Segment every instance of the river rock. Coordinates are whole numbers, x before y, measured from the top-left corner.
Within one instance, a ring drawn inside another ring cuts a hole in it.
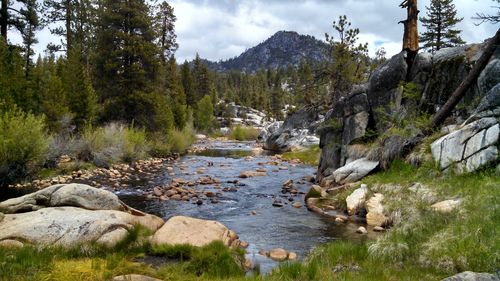
[[[356,233],[362,234],[366,234],[368,233],[365,227],[361,226],[356,230]]]
[[[298,256],[297,255],[295,252],[289,252],[288,255],[288,260],[292,261],[297,259]]]
[[[173,245],[188,244],[194,246],[201,247],[216,241],[222,241],[227,246],[239,246],[238,236],[234,231],[230,230],[225,226],[219,222],[215,221],[198,219],[184,216],[174,216],[167,221],[153,236],[150,241],[154,245],[159,245],[166,244]]]
[[[364,205],[368,191],[367,185],[363,184],[362,183],[361,187],[353,191],[346,199],[347,206],[347,210],[349,215],[353,215],[357,213],[362,206]]]
[[[138,211],[134,214],[113,210],[89,210],[73,207],[50,207],[31,212],[15,214],[7,214],[4,219],[0,222],[0,241],[5,240],[15,240],[25,244],[30,244],[43,247],[60,245],[66,247],[71,247],[82,243],[93,242],[101,243],[111,246],[122,240],[133,227],[135,225],[141,225],[154,232],[164,224],[162,219],[152,215],[141,213]]]
[[[469,271],[467,271],[452,276],[441,280],[444,281],[500,281],[500,277],[498,275],[494,275],[489,273],[477,273]]]
[[[435,211],[443,213],[448,213],[452,211],[458,207],[461,203],[462,200],[460,199],[449,199],[451,200],[447,200],[439,202],[438,202],[432,205],[431,208]]]
[[[114,277],[111,281],[161,281],[161,279],[158,279],[143,275],[133,274],[129,274],[127,275],[123,275]]]
[[[291,205],[295,208],[301,208],[302,206],[303,205],[299,202],[295,202]]]
[[[370,199],[366,201],[365,206],[365,207],[367,211],[366,220],[368,225],[371,226],[381,226],[385,225],[388,219],[384,214],[384,208],[382,204],[382,202],[384,198],[383,194],[379,193],[375,193]]]
[[[379,161],[371,161],[366,158],[360,158],[334,171],[332,175],[336,182],[343,185],[344,184],[350,183],[358,181],[363,178],[369,174],[379,166]]]
[[[47,207],[70,206],[78,207],[90,210],[115,210],[122,211],[127,209],[127,206],[119,200],[117,196],[111,192],[102,189],[98,189],[84,184],[58,184],[46,188],[36,192],[19,197],[0,202],[0,211],[11,214],[14,213],[38,210]]]
[[[272,259],[276,261],[283,261],[287,260],[288,256],[288,252],[285,250],[281,248],[275,248],[277,249],[272,249],[268,254],[268,256]]]

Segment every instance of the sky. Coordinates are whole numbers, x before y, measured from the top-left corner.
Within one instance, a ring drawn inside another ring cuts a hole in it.
[[[344,13],[353,26],[360,29],[359,41],[369,43],[370,55],[374,55],[377,49],[384,47],[389,57],[400,51],[403,32],[403,26],[397,22],[406,18],[406,10],[399,8],[400,0],[169,0],[177,17],[176,30],[179,46],[176,56],[179,62],[193,59],[198,52],[202,58],[215,61],[229,59],[262,42],[279,30],[296,31],[301,34],[314,36],[323,41],[326,33],[336,36],[331,23]],[[494,35],[498,27],[488,23],[476,26],[477,21],[470,19],[477,13],[494,13],[492,0],[455,0],[458,16],[465,18],[457,27],[463,31],[462,38],[469,43],[481,42],[485,39]],[[44,29],[39,36],[38,53],[43,52],[47,43],[60,41]],[[419,0],[420,17],[425,15],[430,0]]]

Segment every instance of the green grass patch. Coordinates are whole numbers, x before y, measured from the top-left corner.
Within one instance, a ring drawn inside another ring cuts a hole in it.
[[[282,155],[283,159],[288,160],[298,159],[303,163],[313,166],[318,166],[321,152],[321,150],[318,145],[314,145],[306,148],[302,150],[287,152]]]
[[[232,140],[245,141],[249,141],[256,140],[259,135],[260,131],[258,129],[251,127],[244,127],[240,125],[239,125],[232,127],[228,136],[228,138]]]

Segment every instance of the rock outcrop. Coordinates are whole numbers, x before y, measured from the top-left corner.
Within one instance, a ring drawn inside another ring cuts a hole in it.
[[[477,273],[475,272],[467,271],[452,276],[444,279],[441,281],[500,281],[500,277],[497,273],[496,275],[488,273]]]
[[[490,163],[496,162],[499,158],[500,138],[500,82],[484,97],[472,116],[468,120],[469,124],[462,126],[432,143],[431,148],[433,157],[442,170],[453,169],[458,173],[471,172]]]
[[[221,125],[221,127],[227,127],[230,125],[240,125],[258,128],[264,128],[268,123],[265,113],[249,107],[238,105],[233,102],[226,104],[222,103],[218,106],[223,106],[222,111],[217,114],[218,118],[217,118]]]
[[[0,223],[0,245],[8,245],[15,241],[20,246],[27,244],[40,247],[53,246],[73,247],[73,246],[85,243],[94,242],[101,243],[110,246],[114,245],[126,237],[129,231],[136,225],[141,225],[153,231],[155,231],[162,226],[164,222],[161,218],[147,214],[139,215],[135,215],[124,212],[111,210],[89,210],[73,207],[50,207],[31,212],[15,214],[7,214]]]
[[[222,241],[226,246],[233,247],[239,247],[240,241],[236,233],[217,221],[204,220],[182,216],[176,216],[171,218],[155,233],[151,239],[151,243],[154,245],[168,244],[170,245],[187,244],[200,247],[215,241]]]
[[[308,107],[309,108],[304,108],[288,116],[282,124],[278,128],[278,124],[271,124],[261,132],[261,137],[264,149],[279,152],[284,152],[303,147],[319,144],[319,139],[315,134],[316,130],[323,119],[316,108]]]
[[[367,186],[363,184],[361,187],[353,191],[346,199],[347,211],[349,215],[353,215],[359,212],[360,208],[364,206],[365,201],[369,191]]]
[[[28,244],[42,247],[59,245],[65,247],[72,247],[81,243],[96,242],[111,246],[122,240],[135,225],[140,225],[154,231],[161,227],[164,222],[161,218],[141,212],[129,207],[119,200],[116,195],[108,191],[80,184],[62,184],[52,186],[34,193],[0,202],[0,209],[5,213],[0,220],[0,245],[9,246],[21,246]]]
[[[382,139],[378,147],[370,149],[362,144],[376,135],[384,135],[392,118],[400,120],[413,113],[423,111],[432,114],[442,107],[452,93],[464,79],[485,48],[486,43],[442,49],[433,55],[426,53],[418,54],[410,71],[407,67],[405,51],[394,56],[374,71],[367,84],[355,86],[349,95],[340,99],[326,115],[325,120],[319,127],[321,156],[317,174],[318,183],[335,172],[334,171],[355,160],[366,157],[373,161],[379,161],[381,168],[386,168],[388,164],[404,152],[405,137],[393,134]],[[483,118],[500,116],[499,93],[500,86],[496,86],[500,81],[500,50],[497,50],[478,80],[478,86],[470,89],[453,114],[452,123],[461,124],[474,112],[472,121]],[[476,138],[470,140],[470,155],[456,159],[460,154],[454,155],[451,162],[461,163],[466,171],[473,170],[494,158],[498,158],[498,150],[484,143],[494,139],[493,134],[497,129],[493,126],[486,137],[486,128],[478,129]],[[408,81],[412,82],[415,92],[408,93],[402,85]],[[483,97],[485,97],[478,108],[473,111]],[[445,160],[444,166],[448,166],[449,161]],[[468,145],[461,143],[462,149]]]

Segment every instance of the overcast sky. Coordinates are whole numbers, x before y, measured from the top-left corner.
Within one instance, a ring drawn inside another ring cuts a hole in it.
[[[180,47],[176,55],[179,62],[193,59],[197,52],[203,57],[214,61],[227,59],[238,55],[247,49],[256,45],[280,30],[296,31],[302,34],[312,35],[323,41],[325,32],[335,36],[332,27],[332,21],[345,14],[352,23],[352,26],[360,28],[360,41],[369,43],[371,56],[379,47],[384,47],[389,56],[400,51],[403,31],[403,26],[396,23],[406,18],[406,11],[397,6],[403,0],[172,0],[168,2],[173,6],[177,17],[176,30]],[[494,13],[492,0],[454,0],[459,16],[465,19],[457,27],[463,31],[463,39],[469,43],[480,42],[489,37],[493,36],[498,26],[491,24],[483,24],[477,27],[471,17],[479,12]],[[41,52],[50,41],[59,41],[45,30],[40,33],[37,51]],[[420,16],[424,15],[430,0],[419,0]]]

